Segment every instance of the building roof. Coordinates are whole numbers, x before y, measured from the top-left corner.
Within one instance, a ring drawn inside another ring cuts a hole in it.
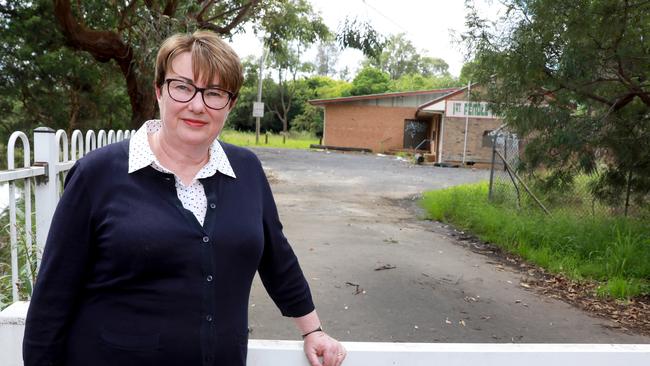
[[[397,92],[377,94],[343,97],[324,99],[319,99],[309,100],[308,102],[313,105],[323,105],[327,104],[351,102],[365,100],[384,99],[388,98],[412,96],[427,94],[439,94],[444,93],[445,95],[456,92],[460,89],[456,87],[455,88],[437,89],[417,91]]]
[[[418,106],[417,110],[419,111],[424,109],[427,107],[435,104],[450,97],[460,94],[464,92],[468,89],[467,85],[466,87],[459,88],[455,88],[455,90],[449,93],[434,99],[423,104],[419,106]],[[470,88],[478,84],[479,83],[474,83],[469,86],[469,88]]]

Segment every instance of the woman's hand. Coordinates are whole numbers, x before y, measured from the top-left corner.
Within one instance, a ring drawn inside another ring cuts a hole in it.
[[[322,331],[318,331],[307,335],[304,339],[304,351],[311,366],[340,366],[345,358],[347,353],[342,344]],[[322,357],[322,364],[321,362],[318,357]]]

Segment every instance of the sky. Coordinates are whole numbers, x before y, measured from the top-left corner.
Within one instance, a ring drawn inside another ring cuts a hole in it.
[[[458,76],[464,62],[464,47],[457,40],[465,28],[465,0],[311,0],[313,8],[320,13],[324,21],[333,31],[337,30],[346,17],[369,21],[378,32],[385,35],[390,34],[405,33],[407,37],[423,55],[441,58],[449,64],[449,70],[452,75]],[[240,34],[233,38],[232,45],[242,58],[248,55],[260,56],[261,52],[261,44],[250,31],[248,34]],[[339,58],[338,69],[348,66],[354,76],[363,57],[360,51],[350,49],[343,52]],[[476,5],[481,10],[481,14],[489,19],[495,19],[503,10],[499,3],[491,0],[476,0]],[[313,59],[316,51],[305,53],[305,61]]]

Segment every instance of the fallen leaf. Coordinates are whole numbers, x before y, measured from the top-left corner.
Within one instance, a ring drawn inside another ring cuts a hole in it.
[[[396,268],[396,266],[388,264],[385,264],[385,265],[378,267],[374,269],[376,271],[387,270]]]

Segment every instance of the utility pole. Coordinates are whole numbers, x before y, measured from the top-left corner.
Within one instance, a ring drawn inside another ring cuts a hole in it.
[[[465,129],[464,140],[464,144],[462,161],[462,165],[464,166],[466,161],[466,156],[467,142],[468,134],[469,116],[469,112],[470,108],[465,108],[467,112],[466,113]],[[471,103],[471,81],[468,81],[467,92],[467,103]]]
[[[263,74],[263,66],[266,54],[266,50],[263,50],[261,57],[260,55],[259,67],[258,82],[257,101],[254,105],[253,111],[253,115],[256,119],[256,127],[255,125],[256,133],[256,145],[260,144],[259,143],[260,127],[260,119],[264,114],[264,105],[261,101],[262,96]]]

